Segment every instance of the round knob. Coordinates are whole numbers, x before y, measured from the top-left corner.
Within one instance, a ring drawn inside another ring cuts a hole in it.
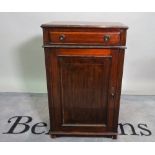
[[[106,35],[103,37],[104,41],[104,42],[108,42],[110,39],[110,35]]]
[[[113,93],[111,93],[111,96],[114,97],[116,95]]]
[[[61,35],[60,35],[59,39],[60,41],[64,41],[65,39],[65,35],[63,34]]]

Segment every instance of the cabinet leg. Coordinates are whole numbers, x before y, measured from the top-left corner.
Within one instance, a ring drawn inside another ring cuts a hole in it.
[[[53,135],[51,131],[49,131],[49,134],[51,138],[56,138],[56,135],[54,133]]]
[[[52,134],[51,133],[51,138],[56,138],[56,135]]]
[[[112,138],[113,139],[117,139],[117,135],[113,135]]]

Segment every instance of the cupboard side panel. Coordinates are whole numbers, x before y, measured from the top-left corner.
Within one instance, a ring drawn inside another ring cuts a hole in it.
[[[118,61],[117,68],[117,79],[116,77],[117,81],[116,91],[115,106],[114,121],[114,128],[113,126],[114,132],[117,132],[117,128],[119,119],[119,112],[120,106],[121,90],[122,84],[123,68],[124,62],[125,50],[123,50],[119,49],[121,50],[117,52],[117,57]]]

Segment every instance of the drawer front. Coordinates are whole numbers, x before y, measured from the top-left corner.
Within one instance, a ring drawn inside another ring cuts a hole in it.
[[[49,32],[49,39],[51,43],[60,44],[93,44],[110,45],[120,45],[120,32]]]

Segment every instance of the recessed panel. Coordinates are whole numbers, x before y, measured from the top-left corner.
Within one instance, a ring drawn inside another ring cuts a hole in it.
[[[99,57],[90,57],[70,56],[59,56],[58,59],[60,70],[60,85],[62,116],[62,125],[83,125],[87,126],[92,125],[107,125],[107,118],[108,98],[108,94],[110,75],[111,57],[109,56],[103,57],[105,56]]]

